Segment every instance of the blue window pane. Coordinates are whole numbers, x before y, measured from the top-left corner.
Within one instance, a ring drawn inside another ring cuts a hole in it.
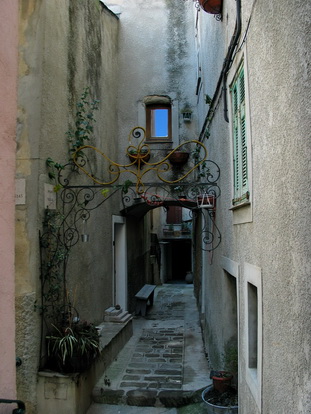
[[[153,113],[153,128],[152,135],[156,137],[168,137],[168,109],[156,109],[152,111]]]

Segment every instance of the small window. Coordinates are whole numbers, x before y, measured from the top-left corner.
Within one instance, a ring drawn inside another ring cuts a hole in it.
[[[182,222],[182,207],[180,206],[169,206],[167,210],[167,218],[166,220],[167,224],[178,224]]]
[[[257,370],[258,360],[258,298],[257,287],[252,284],[248,282],[247,286],[248,294],[248,368]]]
[[[161,104],[156,104],[152,105],[146,105],[146,134],[147,140],[168,141],[172,140],[171,127],[171,105]]]

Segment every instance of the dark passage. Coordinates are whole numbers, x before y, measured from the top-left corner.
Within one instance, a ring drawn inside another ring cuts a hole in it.
[[[171,252],[172,256],[172,281],[184,281],[187,272],[191,270],[191,240],[176,240],[172,241],[171,240],[172,248]]]

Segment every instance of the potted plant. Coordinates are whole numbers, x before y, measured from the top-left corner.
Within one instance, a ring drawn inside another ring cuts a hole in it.
[[[128,148],[127,154],[131,162],[137,164],[138,159],[145,161],[143,162],[148,162],[150,158],[150,150],[149,152],[147,148],[134,149],[136,148],[130,148],[129,150]]]
[[[174,233],[174,228],[172,224],[168,224],[170,225],[165,225],[165,227],[163,229],[164,236],[172,236]]]
[[[228,371],[218,371],[212,370],[209,377],[213,380],[213,384],[206,388],[202,393],[202,398],[205,403],[207,407],[207,413],[212,414],[233,414],[238,413],[238,393],[235,387],[231,386],[231,382],[233,377],[232,373]]]
[[[222,0],[199,0],[199,3],[202,9],[206,12],[212,14],[220,14],[222,10]]]
[[[174,234],[173,232],[174,236],[175,237],[179,237],[181,236],[182,224],[180,223],[175,223],[177,224],[173,224]]]
[[[48,355],[48,367],[64,373],[78,372],[82,372],[88,369],[96,357],[99,353],[99,336],[98,331],[94,325],[86,322],[81,323],[79,321],[64,327],[52,325],[52,330],[49,335],[46,335]]]
[[[190,234],[191,231],[189,225],[186,223],[182,223],[182,227],[181,230],[182,234]]]
[[[188,160],[189,156],[189,153],[184,151],[179,151],[177,150],[170,153],[168,158],[170,162],[173,166],[181,166],[185,164]]]
[[[232,379],[233,377],[232,373],[231,373],[227,371],[211,371],[211,377],[213,381],[213,383],[214,389],[222,393],[222,392],[226,391],[231,384]]]
[[[238,394],[236,389],[232,387],[228,388],[225,392],[221,393],[214,389],[213,385],[211,385],[202,391],[202,399],[206,406],[206,412],[209,414],[238,414]]]

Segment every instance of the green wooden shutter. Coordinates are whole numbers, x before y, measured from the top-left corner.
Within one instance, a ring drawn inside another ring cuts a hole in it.
[[[239,76],[240,84],[240,124],[241,128],[240,132],[241,136],[241,179],[242,195],[248,191],[248,179],[247,156],[247,146],[246,125],[245,102],[245,90],[244,73],[244,69],[242,69]]]
[[[233,143],[234,183],[234,197],[233,204],[236,204],[240,201],[244,200],[248,195],[248,180],[247,145],[246,125],[245,102],[245,91],[244,70],[242,65],[231,89],[233,117]]]
[[[240,186],[239,163],[239,131],[238,108],[238,86],[236,82],[232,92],[233,102],[233,141],[234,139],[233,146],[233,151],[234,173],[234,197],[236,197],[237,191],[238,191]]]

